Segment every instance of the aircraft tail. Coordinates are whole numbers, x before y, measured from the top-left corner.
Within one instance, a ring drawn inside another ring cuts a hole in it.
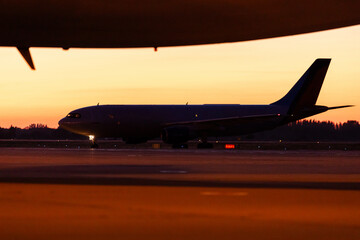
[[[330,63],[331,59],[316,59],[315,61],[292,88],[284,97],[270,105],[274,105],[287,106],[289,115],[297,115],[306,110],[314,109],[319,94]]]

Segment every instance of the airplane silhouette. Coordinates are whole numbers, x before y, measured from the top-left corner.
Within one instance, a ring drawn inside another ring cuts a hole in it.
[[[96,138],[122,137],[126,143],[140,143],[159,137],[166,143],[171,144],[175,147],[185,147],[188,140],[199,138],[202,142],[198,147],[211,147],[211,144],[207,143],[207,137],[234,136],[268,130],[288,123],[333,109],[352,107],[350,105],[331,107],[315,105],[331,60],[332,59],[317,59],[284,97],[277,101],[268,105],[210,104],[198,105],[100,105],[87,107],[75,110],[59,121],[59,127],[78,134],[89,136],[92,141],[92,146],[97,148]]]

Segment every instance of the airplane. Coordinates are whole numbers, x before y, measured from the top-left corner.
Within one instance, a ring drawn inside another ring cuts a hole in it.
[[[330,63],[331,59],[317,59],[283,98],[268,105],[211,104],[199,105],[100,105],[87,107],[75,110],[59,121],[60,127],[71,132],[87,136],[93,141],[91,147],[97,147],[96,138],[122,138],[126,143],[133,144],[140,143],[160,137],[164,143],[172,144],[174,148],[187,148],[186,141],[198,138],[202,141],[197,148],[211,148],[212,144],[207,142],[207,137],[235,136],[269,130],[282,125],[324,112],[329,110],[349,107],[353,105],[331,107],[316,105],[317,99]]]
[[[66,51],[70,48],[137,48],[150,47],[156,50],[161,47],[195,45],[245,41],[313,32],[360,24],[360,1],[355,0],[251,0],[127,0],[24,0],[0,0],[0,27],[1,31],[0,46],[17,48],[30,67],[34,70],[35,66],[30,53],[30,47],[49,47],[62,48]]]

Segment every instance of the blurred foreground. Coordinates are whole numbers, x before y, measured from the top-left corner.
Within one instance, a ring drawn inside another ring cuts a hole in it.
[[[141,150],[39,149],[13,149],[1,148],[0,153],[0,239],[158,239],[327,239],[360,239],[360,151],[236,151],[190,150],[186,151],[172,150]]]

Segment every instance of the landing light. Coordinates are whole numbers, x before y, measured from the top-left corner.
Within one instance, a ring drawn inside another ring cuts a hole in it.
[[[94,135],[89,135],[89,140],[92,141],[96,138],[95,137]]]

